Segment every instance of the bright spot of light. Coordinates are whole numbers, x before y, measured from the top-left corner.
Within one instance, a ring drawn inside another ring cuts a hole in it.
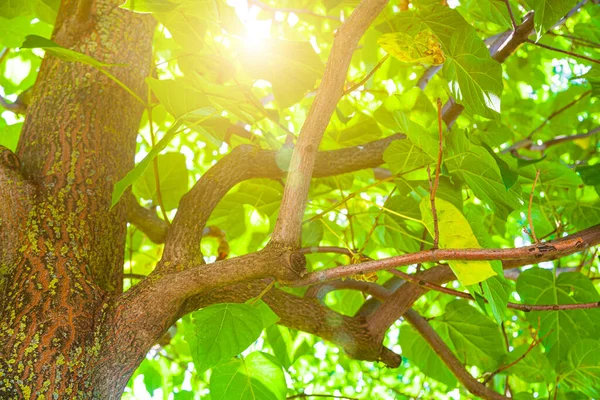
[[[270,19],[265,20],[257,18],[261,10],[260,8],[254,5],[249,7],[247,0],[229,0],[228,3],[230,5],[235,9],[236,13],[245,27],[245,33],[242,39],[246,48],[246,50],[254,53],[260,51],[264,44],[265,39],[270,37],[270,33],[272,22]]]

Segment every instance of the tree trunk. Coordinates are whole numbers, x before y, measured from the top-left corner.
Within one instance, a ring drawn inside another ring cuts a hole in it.
[[[4,289],[0,298],[0,398],[50,399],[81,398],[119,398],[129,377],[100,377],[99,359],[111,353],[107,348],[105,314],[112,296],[122,291],[122,271],[126,226],[123,209],[120,205],[109,211],[113,186],[133,165],[138,127],[144,107],[139,101],[93,67],[47,55],[42,64],[16,155],[4,148],[0,154],[0,288]],[[62,0],[52,40],[63,46],[89,55],[103,62],[121,65],[110,67],[110,72],[143,99],[148,98],[144,78],[149,76],[154,25],[152,17],[135,14],[118,8],[119,0]],[[144,354],[132,354],[132,359],[140,359]]]

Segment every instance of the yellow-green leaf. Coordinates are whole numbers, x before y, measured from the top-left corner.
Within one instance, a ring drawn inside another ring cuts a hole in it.
[[[383,34],[378,40],[378,43],[385,51],[399,60],[408,63],[423,63],[435,65],[443,64],[445,60],[445,56],[442,50],[440,42],[430,29],[426,29],[413,36],[407,34],[402,32],[396,32]]]
[[[477,239],[474,234],[472,229],[462,212],[449,202],[436,197],[436,201],[437,218],[439,226],[439,247],[456,249],[459,248],[481,248]],[[488,261],[447,261],[460,282],[464,285],[470,285],[478,283],[492,276],[497,275]],[[420,204],[421,211],[425,225],[432,236],[434,235],[433,219],[430,204],[429,196],[423,198]]]

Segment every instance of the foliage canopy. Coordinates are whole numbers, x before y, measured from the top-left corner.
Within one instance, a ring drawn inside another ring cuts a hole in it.
[[[318,271],[432,249],[509,249],[527,246],[532,256],[466,256],[431,258],[401,264],[399,278],[393,265],[332,275],[330,283],[290,284],[265,282],[264,300],[211,304],[179,320],[150,352],[132,377],[122,398],[283,399],[294,395],[315,394],[373,399],[492,397],[471,388],[478,385],[520,400],[537,398],[578,399],[600,398],[600,321],[597,248],[585,234],[600,223],[600,6],[594,1],[531,0],[521,1],[480,0],[474,1],[403,0],[388,4],[363,34],[357,49],[348,47],[349,67],[344,86],[326,100],[337,104],[317,147],[320,153],[356,146],[356,163],[363,163],[360,152],[380,151],[361,167],[353,166],[353,159],[317,161],[303,218],[301,248],[307,259],[308,280]],[[0,68],[0,85],[6,108],[0,119],[0,144],[15,151],[24,118],[27,94],[44,55],[98,69],[147,108],[140,124],[135,168],[114,185],[113,206],[132,193],[141,205],[156,212],[157,227],[176,216],[180,201],[198,181],[210,176],[207,190],[231,178],[209,172],[223,163],[235,184],[209,213],[200,248],[207,264],[260,251],[268,244],[276,224],[286,182],[283,172],[296,173],[292,159],[295,144],[323,83],[332,45],[359,2],[354,0],[283,0],[263,3],[259,0],[128,0],[119,6],[129,13],[150,13],[157,23],[153,46],[153,73],[146,78],[148,93],[141,97],[117,79],[113,72],[128,65],[108,64],[49,40],[60,0],[1,1],[0,6],[0,44],[5,47]],[[383,345],[402,356],[400,366],[362,359],[332,333],[323,341],[319,333],[294,329],[266,304],[271,290],[314,299],[336,313],[314,315],[333,327],[348,317],[363,318],[365,330],[379,310],[406,307],[381,331]],[[125,290],[133,287],[153,271],[163,254],[163,242],[130,219],[124,264]],[[250,147],[271,153],[282,176],[256,171],[242,153]],[[455,278],[426,278],[448,264]],[[407,306],[402,290],[412,284],[418,292]],[[569,235],[562,245],[546,243]]]

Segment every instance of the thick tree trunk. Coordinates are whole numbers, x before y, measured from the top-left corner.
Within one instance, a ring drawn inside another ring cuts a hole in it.
[[[103,346],[105,333],[104,315],[112,296],[122,291],[122,268],[126,225],[122,207],[109,211],[113,185],[133,166],[135,140],[143,110],[142,104],[100,72],[84,64],[62,61],[48,54],[43,61],[16,156],[4,148],[0,155],[0,285],[4,289],[0,296],[0,398],[50,399],[81,398],[119,398],[123,387],[106,389],[96,383],[109,381],[95,368],[101,355],[108,352]],[[144,80],[149,74],[154,23],[151,17],[137,15],[118,8],[119,0],[63,0],[53,36],[58,44],[89,55],[101,61],[121,65],[110,68],[110,72],[142,98],[147,96]],[[127,382],[127,377],[120,377],[119,382]]]

